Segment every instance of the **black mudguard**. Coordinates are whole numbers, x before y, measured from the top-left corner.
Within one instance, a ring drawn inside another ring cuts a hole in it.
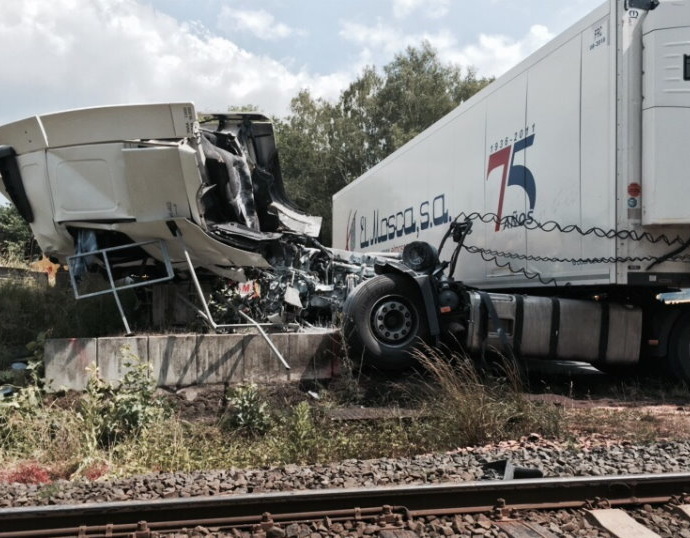
[[[438,303],[438,297],[432,276],[424,273],[417,273],[402,263],[395,261],[377,262],[374,267],[376,274],[389,274],[394,273],[403,275],[409,279],[417,285],[422,296],[427,319],[430,337],[437,338],[440,334],[439,312]]]

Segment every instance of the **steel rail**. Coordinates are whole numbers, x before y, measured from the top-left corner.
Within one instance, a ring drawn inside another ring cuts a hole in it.
[[[690,473],[670,474],[535,479],[371,488],[318,490],[138,501],[14,508],[0,509],[0,538],[13,538],[75,536],[128,536],[138,532],[145,537],[149,531],[171,530],[199,525],[216,528],[226,528],[257,525],[267,526],[291,522],[321,519],[328,515],[332,520],[365,519],[381,521],[420,516],[486,512],[511,509],[549,509],[607,507],[649,503],[665,503],[677,498],[685,498],[690,491]]]

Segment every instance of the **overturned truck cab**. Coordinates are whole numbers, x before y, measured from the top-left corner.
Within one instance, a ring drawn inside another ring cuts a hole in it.
[[[42,251],[53,260],[68,264],[77,298],[111,292],[118,301],[118,290],[180,279],[193,281],[202,301],[198,313],[216,328],[201,288],[204,282],[223,280],[232,287],[251,280],[252,293],[237,310],[237,321],[283,322],[333,318],[350,290],[373,273],[373,257],[324,248],[317,240],[322,219],[298,211],[285,194],[271,121],[258,113],[210,114],[198,117],[192,102],[90,108],[36,116],[0,127],[0,188],[29,223]],[[98,293],[83,288],[84,275],[90,272],[102,273],[109,285]],[[127,331],[129,326],[120,306]]]

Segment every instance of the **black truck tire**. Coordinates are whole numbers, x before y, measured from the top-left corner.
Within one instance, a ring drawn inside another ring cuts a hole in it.
[[[686,383],[690,383],[690,311],[685,311],[675,322],[671,330],[669,337],[669,345],[667,361],[669,372],[675,379],[682,381]]]
[[[427,340],[429,335],[428,324],[425,319],[421,294],[418,287],[407,277],[397,274],[385,274],[369,279],[356,288],[348,298],[343,307],[344,320],[343,331],[351,359],[358,364],[362,358],[365,364],[390,372],[402,371],[415,364],[414,350],[422,341]]]

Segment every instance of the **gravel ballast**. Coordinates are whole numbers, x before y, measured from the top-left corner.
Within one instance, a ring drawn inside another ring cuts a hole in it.
[[[237,469],[182,473],[156,473],[116,479],[91,481],[81,480],[67,481],[61,480],[50,484],[32,485],[16,483],[0,483],[0,508],[52,504],[71,504],[200,496],[336,488],[347,488],[436,483],[479,480],[485,477],[482,465],[486,462],[507,459],[514,465],[541,469],[545,476],[594,476],[628,474],[690,472],[690,442],[666,442],[640,445],[599,440],[581,441],[577,445],[553,442],[533,435],[519,441],[510,441],[491,446],[467,448],[447,453],[423,455],[405,459],[346,460],[338,463],[305,466],[289,465],[264,469],[242,470]]]

